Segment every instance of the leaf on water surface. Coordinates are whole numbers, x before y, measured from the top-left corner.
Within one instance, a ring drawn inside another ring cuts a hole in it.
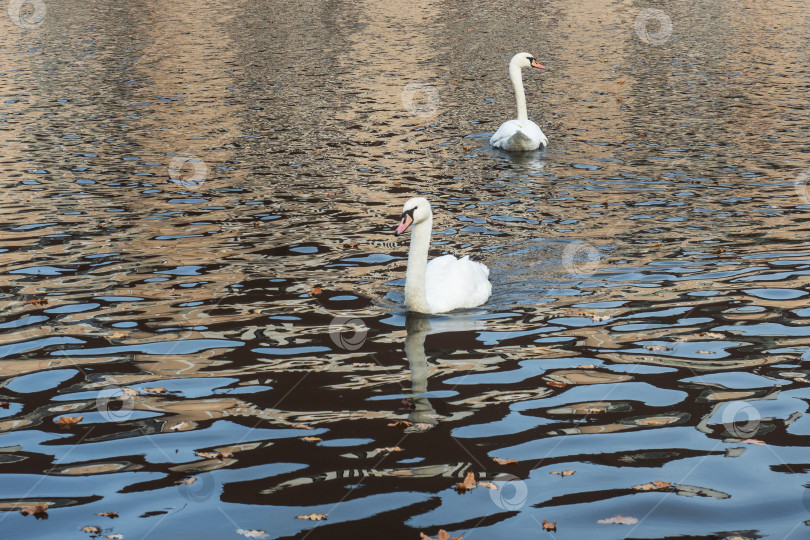
[[[547,381],[546,381],[548,386],[559,388],[564,388],[568,385],[565,383],[558,381],[553,380],[549,380]]]
[[[498,488],[495,484],[486,481],[478,482],[478,486],[487,488],[491,490],[497,490]]]
[[[413,426],[413,423],[409,421],[400,419],[386,425],[389,427],[395,427],[399,428],[404,429],[408,427]]]
[[[105,536],[104,538],[106,538],[110,540],[119,540],[123,539],[123,534],[119,533],[113,533],[115,534],[110,534]]]
[[[639,491],[645,491],[660,490],[668,488],[672,485],[668,482],[658,481],[654,481],[649,483],[640,485],[633,486],[632,489]]]
[[[454,489],[460,493],[464,493],[475,488],[476,486],[476,482],[475,477],[473,472],[468,472],[463,482],[457,484]]]
[[[636,424],[643,425],[666,425],[675,422],[681,418],[674,416],[658,416],[656,417],[651,417],[639,419],[635,421]]]
[[[47,515],[48,503],[38,503],[30,506],[24,507],[19,510],[23,516],[32,515],[38,519],[47,519]]]
[[[63,428],[67,428],[76,424],[83,420],[83,416],[72,417],[70,416],[62,416],[53,422]]]
[[[115,512],[105,512],[101,513],[96,513],[96,515],[104,517],[108,517],[112,519],[114,518],[118,518],[119,514]]]
[[[236,533],[249,538],[267,538],[267,533],[263,530],[251,530],[237,529]]]
[[[647,348],[645,349],[652,351],[666,351],[673,350],[669,347],[657,345],[649,345],[645,347]]]
[[[699,354],[715,354],[715,352],[714,351],[700,350],[696,352]]]
[[[300,439],[307,442],[320,442],[322,439],[320,437],[316,437],[306,436],[305,437],[301,437]]]
[[[344,246],[344,248],[351,249],[357,248],[359,245],[359,243],[346,243],[342,246]]]
[[[119,331],[113,331],[107,336],[112,339],[116,339],[125,338],[129,336],[130,334],[129,332]]]
[[[463,536],[454,537],[450,537],[449,533],[443,529],[438,531],[437,537],[438,538],[434,539],[424,533],[420,532],[420,540],[462,540]]]
[[[583,365],[579,365],[575,367],[577,368],[582,369],[593,369],[596,367],[592,364],[587,364]]]
[[[493,461],[494,461],[500,465],[504,465],[515,464],[519,461],[512,459],[503,459],[495,457],[492,457]]]
[[[608,320],[612,317],[608,315],[594,315],[590,318],[595,322],[603,322]]]
[[[759,445],[763,445],[767,444],[763,441],[755,439],[743,439],[738,442],[741,442],[746,444]]]
[[[317,521],[324,520],[327,518],[327,514],[322,514],[312,513],[308,515],[299,515],[295,517],[298,519]]]
[[[25,300],[25,304],[38,305],[44,305],[48,304],[48,300],[45,298],[33,298],[26,301]]]
[[[93,534],[99,534],[101,533],[101,529],[99,527],[95,526],[86,526],[81,529],[81,533],[82,532]]]
[[[194,427],[192,423],[185,421],[183,421],[170,427],[169,430],[174,431],[186,431],[191,429]]]
[[[543,521],[542,519],[542,524],[543,530],[556,532],[556,521],[554,522],[549,522],[544,519]]]
[[[7,409],[11,406],[10,405],[9,402],[0,402],[0,408]]]
[[[562,471],[551,471],[549,474],[564,476],[569,476],[574,474],[576,470],[564,470]]]
[[[633,525],[638,523],[638,519],[634,517],[617,515],[610,518],[602,519],[597,521],[597,523],[604,524],[612,524]]]
[[[299,429],[311,430],[315,429],[311,427],[304,424],[296,424],[292,426],[295,429]]]
[[[724,334],[715,332],[702,332],[697,335],[700,337],[715,339],[725,339],[726,336]]]
[[[121,388],[122,393],[123,393],[125,398],[128,397],[132,397],[137,396],[139,395],[139,391],[135,389],[124,387],[125,388]]]
[[[164,388],[160,387],[156,387],[152,388],[145,388],[141,389],[142,392],[152,394],[160,394],[165,393],[168,391]]]
[[[401,447],[397,446],[393,447],[387,447],[377,448],[373,451],[376,453],[386,452],[387,453],[396,452],[400,452],[404,450]]]
[[[176,481],[175,484],[179,484],[188,485],[192,484],[198,479],[195,477],[191,477]]]
[[[322,292],[322,288],[316,286],[308,292],[308,295],[313,296],[317,296],[321,294]]]
[[[232,457],[232,453],[227,451],[221,452],[212,452],[196,451],[194,455],[208,459],[222,459],[228,457]]]

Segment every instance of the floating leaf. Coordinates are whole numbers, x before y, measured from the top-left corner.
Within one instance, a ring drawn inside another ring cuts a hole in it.
[[[322,288],[316,286],[307,293],[311,296],[317,296],[321,294],[322,292]]]
[[[109,540],[119,540],[123,539],[123,534],[119,533],[113,533],[115,534],[110,534],[105,536],[104,538],[106,538]]]
[[[81,529],[81,533],[82,532],[93,534],[99,534],[101,533],[101,529],[99,527],[95,526],[86,526]]]
[[[673,350],[669,347],[657,345],[649,345],[645,347],[647,348],[645,349],[652,351],[666,351]]]
[[[23,516],[32,515],[37,519],[47,519],[47,515],[48,503],[38,503],[33,505],[21,508],[20,511]]]
[[[468,472],[463,482],[457,484],[454,489],[458,492],[461,493],[474,489],[476,485],[475,477],[473,472]]]
[[[584,365],[580,365],[576,366],[576,368],[583,369],[593,369],[596,367],[592,364],[588,364]]]
[[[313,514],[305,515],[299,515],[295,517],[298,519],[317,521],[324,520],[327,518],[327,514],[323,514],[311,513]]]
[[[548,386],[560,388],[565,388],[567,385],[564,383],[559,381],[553,380],[548,380],[547,383]]]
[[[408,427],[413,426],[413,423],[409,421],[405,420],[397,420],[393,422],[386,425],[389,427],[395,427],[403,429]]]
[[[396,447],[389,447],[377,448],[373,451],[376,453],[384,452],[388,453],[395,452],[400,452],[404,449],[398,446],[394,446]]]
[[[193,424],[189,422],[183,421],[170,427],[169,430],[174,431],[184,431],[189,430],[193,428]]]
[[[548,474],[550,474],[564,476],[569,476],[574,474],[576,470],[565,470],[561,471],[553,471]]]
[[[168,391],[164,388],[160,387],[156,387],[152,388],[145,388],[141,389],[142,392],[152,394],[160,394],[165,393]]]
[[[755,439],[743,439],[738,442],[755,445],[764,445],[767,444],[763,441]]]
[[[119,514],[115,512],[105,512],[101,513],[97,513],[96,515],[104,517],[108,517],[112,519],[114,518],[118,518]]]
[[[292,426],[293,428],[298,429],[312,430],[315,429],[311,427],[304,424],[296,424]]]
[[[53,422],[63,428],[67,428],[76,424],[83,420],[83,416],[72,417],[70,416],[62,416]]]
[[[10,404],[7,402],[0,402],[0,408],[7,409],[9,408]]]
[[[702,350],[698,350],[697,353],[700,354],[716,354],[712,351]]]
[[[121,388],[121,390],[124,395],[124,397],[133,397],[139,395],[139,391],[135,389],[129,388],[123,387],[125,388]]]
[[[118,339],[127,337],[131,334],[129,332],[119,331],[112,331],[108,336],[109,338],[114,339]]]
[[[45,298],[33,298],[26,301],[25,304],[38,305],[44,305],[48,304],[48,300]]]
[[[726,337],[724,334],[715,332],[702,332],[698,335],[701,337],[716,339],[723,339]]]
[[[194,483],[198,479],[195,477],[190,477],[180,480],[176,481],[175,484],[189,485]]]
[[[669,488],[671,484],[669,482],[657,481],[653,481],[653,482],[645,484],[633,486],[632,489],[639,491],[644,491],[659,490]]]
[[[519,461],[512,459],[503,459],[495,457],[492,457],[493,461],[494,461],[500,465],[504,465],[515,464]]]
[[[610,518],[602,519],[597,521],[598,523],[605,524],[614,524],[633,525],[638,523],[638,519],[634,517],[625,516],[617,515]]]
[[[611,317],[608,315],[594,315],[590,318],[595,322],[601,322],[609,320]]]
[[[304,436],[306,437],[301,437],[300,439],[307,442],[320,442],[322,439],[320,437]]]
[[[554,522],[549,522],[544,519],[543,521],[542,519],[542,524],[543,530],[556,532],[556,521]]]

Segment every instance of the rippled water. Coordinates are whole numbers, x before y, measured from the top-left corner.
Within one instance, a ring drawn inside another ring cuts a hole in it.
[[[807,538],[810,517],[808,391],[810,354],[808,140],[808,5],[802,2],[538,3],[454,2],[237,2],[89,3],[30,3],[16,19],[0,12],[0,220],[0,526],[6,538],[88,538],[87,525],[128,538],[415,538],[444,529],[464,538],[543,538],[542,521],[556,522],[557,538]],[[470,255],[490,266],[494,297],[479,309],[428,318],[405,314],[402,290],[409,241],[391,235],[405,199],[427,196],[435,208],[432,254]],[[517,157],[491,150],[488,136],[515,111],[505,63],[520,50],[532,52],[548,70],[524,74],[530,114],[551,139],[549,150]],[[453,490],[469,472],[501,489]],[[34,503],[48,503],[47,521],[17,511]],[[618,514],[638,519],[634,525],[598,524]],[[83,416],[73,427],[54,423],[63,416]],[[295,519],[310,513],[327,514],[325,522]],[[670,483],[659,489],[633,489],[655,481]]]

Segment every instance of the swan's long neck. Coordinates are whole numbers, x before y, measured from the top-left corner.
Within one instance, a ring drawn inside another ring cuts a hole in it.
[[[517,106],[517,120],[528,120],[527,109],[524,88],[522,80],[522,69],[515,63],[510,61],[509,74],[514,89]]]
[[[421,313],[430,313],[426,295],[426,273],[427,259],[432,226],[432,215],[425,220],[413,226],[411,238],[406,276],[405,295],[406,308],[410,311]]]

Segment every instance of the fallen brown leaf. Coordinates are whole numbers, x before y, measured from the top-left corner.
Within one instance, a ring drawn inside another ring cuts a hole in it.
[[[180,485],[189,485],[194,483],[198,479],[195,477],[191,477],[176,481],[175,484]]]
[[[563,476],[569,476],[574,474],[576,470],[564,470],[562,471],[553,471],[548,474],[551,474]]]
[[[101,513],[96,513],[96,515],[103,517],[108,517],[112,519],[114,518],[118,518],[119,514],[115,512],[105,512]]]
[[[487,488],[491,490],[497,490],[498,488],[496,485],[486,481],[482,481],[478,483],[478,486]]]
[[[457,484],[454,489],[458,492],[461,493],[471,490],[475,488],[476,482],[475,477],[473,472],[468,472],[463,482]]]
[[[60,427],[66,428],[74,425],[82,421],[83,416],[72,417],[70,416],[63,416],[54,421],[55,424],[60,425]]]
[[[657,345],[649,345],[645,347],[647,348],[645,349],[652,351],[666,351],[673,350],[669,347]]]
[[[25,304],[38,305],[43,305],[48,304],[48,300],[44,298],[34,298],[26,301]]]
[[[38,519],[47,519],[47,514],[48,504],[44,503],[38,503],[33,505],[21,508],[20,511],[23,516],[32,515]]]
[[[639,491],[644,491],[659,490],[669,488],[671,484],[669,482],[657,481],[653,481],[653,482],[645,484],[633,486],[632,489]]]
[[[697,353],[700,354],[714,354],[714,352],[712,351],[702,350],[698,350]]]
[[[300,519],[316,521],[324,520],[327,518],[327,514],[322,514],[312,513],[308,515],[299,515],[295,518]]]
[[[559,381],[553,380],[548,380],[547,383],[548,386],[560,388],[565,388],[567,385],[564,383]]]
[[[298,429],[312,430],[315,429],[311,427],[303,424],[296,424],[292,426],[293,428]]]
[[[95,526],[86,526],[81,529],[81,533],[82,532],[93,534],[99,534],[101,533],[101,529],[99,527]]]
[[[156,387],[152,388],[145,388],[141,389],[142,392],[152,394],[160,394],[165,393],[168,391],[164,388],[160,387]]]
[[[299,438],[302,440],[306,442],[320,442],[322,439],[319,437],[306,436]]]
[[[715,332],[703,332],[699,334],[697,334],[701,337],[705,337],[715,339],[724,339],[726,336],[723,334]]]
[[[409,421],[400,419],[386,425],[389,427],[395,427],[403,429],[409,427],[413,425],[413,423]]]
[[[545,520],[542,520],[542,524],[543,530],[556,532],[556,521],[554,522],[549,522]]]
[[[755,439],[742,439],[744,440],[740,440],[740,442],[748,444],[757,445],[763,445],[767,444],[763,441]]]
[[[492,460],[501,465],[517,464],[517,460],[511,459],[503,459],[495,457],[493,457]]]
[[[139,395],[139,391],[135,389],[124,387],[125,388],[121,388],[121,390],[125,397],[133,397]]]
[[[7,409],[11,406],[10,405],[9,402],[0,402],[0,408]]]
[[[321,294],[322,292],[322,288],[316,286],[307,293],[311,296],[316,296]]]

